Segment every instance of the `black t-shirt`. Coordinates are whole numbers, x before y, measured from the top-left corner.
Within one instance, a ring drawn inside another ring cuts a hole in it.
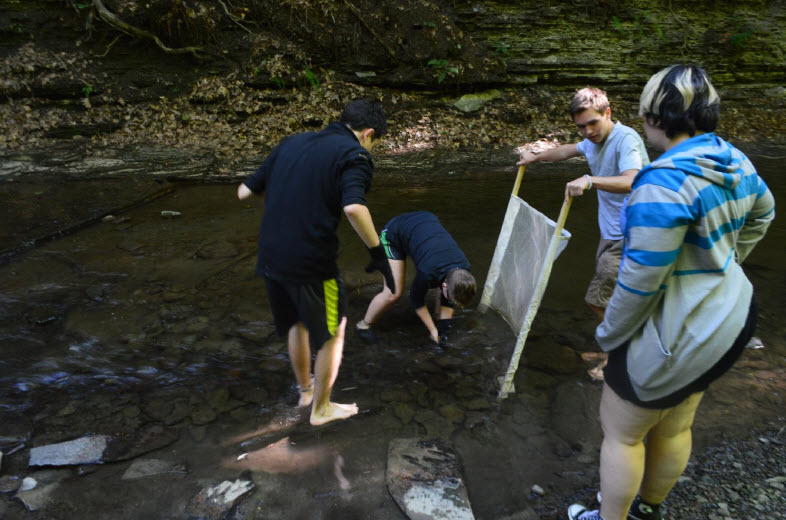
[[[388,240],[398,249],[413,259],[417,272],[410,290],[410,302],[415,309],[425,306],[425,295],[430,288],[439,287],[450,271],[456,268],[470,269],[470,263],[458,245],[433,213],[422,211],[401,214],[390,220],[386,226]]]
[[[343,124],[335,122],[321,131],[297,134],[282,141],[268,156],[258,170],[243,182],[253,193],[265,192],[265,201],[258,246],[257,274],[283,281],[316,282],[337,277],[338,240],[336,233],[343,207],[352,204],[366,204],[365,195],[370,187],[373,175],[373,163],[370,155],[359,143],[353,132]]]

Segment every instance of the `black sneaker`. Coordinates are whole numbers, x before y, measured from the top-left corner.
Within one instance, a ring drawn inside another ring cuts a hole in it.
[[[373,344],[378,343],[379,339],[372,327],[366,329],[362,329],[357,327],[355,329],[355,335],[359,338],[364,342],[368,344]]]
[[[636,496],[632,504],[628,514],[628,520],[662,520],[661,508],[661,504],[654,505],[645,503],[640,496]]]

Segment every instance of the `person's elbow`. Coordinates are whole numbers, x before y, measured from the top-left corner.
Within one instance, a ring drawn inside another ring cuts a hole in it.
[[[238,187],[237,192],[237,196],[240,201],[245,200],[251,197],[254,193],[242,182]]]
[[[343,208],[345,215],[350,219],[359,217],[364,214],[368,211],[365,205],[358,203],[354,203],[344,206]]]

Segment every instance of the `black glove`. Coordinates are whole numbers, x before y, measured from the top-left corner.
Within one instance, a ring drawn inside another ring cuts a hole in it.
[[[450,346],[448,336],[451,326],[451,319],[440,319],[435,322],[436,327],[438,332],[439,346]]]
[[[368,249],[371,259],[365,270],[368,274],[376,270],[382,273],[386,284],[393,294],[396,292],[394,279],[386,253],[385,254],[384,246],[380,243],[378,246]]]

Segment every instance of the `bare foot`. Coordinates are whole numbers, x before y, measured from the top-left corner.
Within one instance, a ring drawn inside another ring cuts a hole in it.
[[[325,408],[324,410],[318,411],[313,408],[311,416],[310,423],[315,426],[322,425],[335,420],[339,420],[348,418],[358,413],[358,408],[355,403],[349,404],[342,404],[330,402]]]
[[[314,377],[312,376],[308,387],[300,390],[300,396],[298,404],[298,407],[305,407],[310,406],[313,400],[314,388]]]
[[[603,359],[598,365],[588,371],[588,373],[593,380],[600,381],[604,381],[604,374],[603,369],[606,365],[608,361],[607,359]]]

